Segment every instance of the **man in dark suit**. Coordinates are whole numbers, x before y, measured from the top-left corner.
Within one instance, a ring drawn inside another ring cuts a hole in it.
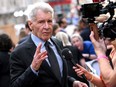
[[[62,44],[58,40],[51,38],[52,34],[52,25],[53,17],[54,13],[52,7],[48,4],[43,2],[39,2],[39,3],[34,4],[34,6],[30,13],[28,22],[30,29],[31,27],[32,32],[30,36],[26,41],[21,44],[18,45],[11,55],[10,65],[11,79],[11,87],[68,87],[68,82],[72,83],[72,86],[75,87],[87,87],[86,84],[83,83],[78,81],[74,81],[76,80],[67,75],[67,68],[65,60],[62,57],[61,53],[60,48],[62,48]],[[50,51],[49,52],[45,51],[48,49],[45,46],[45,45],[48,41],[49,45],[50,50],[51,48],[55,51],[54,52],[56,57],[55,59],[59,62],[54,64],[50,61],[50,56],[53,60],[52,55],[46,55],[50,53]],[[60,76],[58,77],[55,71],[58,69],[56,69],[52,70],[52,67],[58,65],[59,67],[59,72]]]

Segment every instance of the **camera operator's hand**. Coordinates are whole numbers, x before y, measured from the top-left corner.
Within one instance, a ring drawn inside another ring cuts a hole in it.
[[[99,22],[103,22],[107,20],[109,17],[110,16],[106,15],[103,14],[101,15],[100,16],[95,18],[95,21]]]
[[[98,40],[97,42],[94,37],[94,33],[95,32],[91,31],[90,38],[94,46],[95,51],[97,55],[101,54],[105,55],[106,52],[106,48],[103,38]]]

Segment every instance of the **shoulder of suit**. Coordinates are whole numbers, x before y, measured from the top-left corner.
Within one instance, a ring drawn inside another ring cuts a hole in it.
[[[57,43],[61,43],[62,42],[58,39],[54,37],[51,37],[51,39]]]

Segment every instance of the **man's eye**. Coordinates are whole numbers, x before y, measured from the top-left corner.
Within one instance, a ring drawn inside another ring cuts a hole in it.
[[[41,23],[45,23],[45,21],[38,21],[38,23],[43,24]]]
[[[48,23],[52,23],[52,20],[48,20]]]

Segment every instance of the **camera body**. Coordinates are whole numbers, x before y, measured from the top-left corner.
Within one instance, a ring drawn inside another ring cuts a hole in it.
[[[112,20],[111,20],[100,27],[99,28],[99,33],[100,37],[102,33],[102,36],[109,38],[113,40],[116,38],[116,19]]]
[[[97,37],[99,35],[101,37],[108,37],[112,39],[115,39],[116,37],[116,19],[113,20],[114,12],[115,7],[116,9],[116,2],[114,3],[109,1],[109,4],[107,6],[103,7],[102,4],[98,3],[91,3],[82,5],[81,11],[82,13],[82,17],[84,18],[88,18],[88,22],[90,23],[94,23],[95,19],[95,17],[97,17],[101,14],[105,14],[109,12],[110,14],[110,18],[102,24],[100,28],[98,29],[94,27],[91,28],[92,31],[97,31],[95,33]],[[98,31],[100,32],[97,32]]]
[[[93,18],[99,16],[101,12],[99,11],[102,9],[102,5],[98,3],[88,3],[90,4],[86,4],[82,5],[82,10],[81,8],[83,18]]]

